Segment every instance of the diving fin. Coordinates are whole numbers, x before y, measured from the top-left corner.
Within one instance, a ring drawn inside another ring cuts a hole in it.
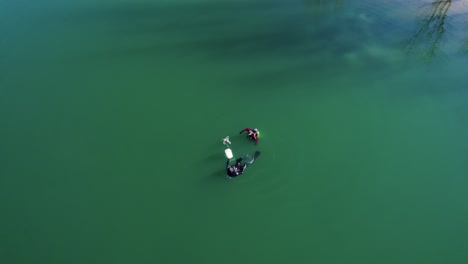
[[[254,159],[255,159],[262,153],[260,151],[256,151],[254,154]]]
[[[252,164],[255,160],[260,154],[261,152],[260,151],[256,151],[254,154],[254,155],[252,159],[249,163],[250,164]]]

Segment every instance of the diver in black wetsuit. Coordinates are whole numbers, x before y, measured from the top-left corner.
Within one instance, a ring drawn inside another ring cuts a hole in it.
[[[231,160],[227,159],[226,166],[228,176],[233,177],[240,176],[238,175],[242,174],[247,166],[247,164],[242,164],[242,158],[238,158],[235,165],[230,166],[229,163],[229,161]]]
[[[260,151],[256,151],[254,154],[253,158],[250,162],[242,164],[242,158],[238,158],[236,161],[235,165],[229,166],[230,159],[227,159],[226,165],[227,173],[229,177],[235,177],[240,175],[244,172],[248,165],[252,164],[256,158],[260,155]]]

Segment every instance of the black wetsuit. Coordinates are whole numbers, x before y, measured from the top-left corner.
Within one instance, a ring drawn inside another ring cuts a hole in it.
[[[232,166],[229,165],[229,159],[227,160],[226,165],[227,173],[230,177],[234,177],[238,176],[243,173],[245,169],[247,166],[247,164],[241,164],[242,158],[238,158],[236,161],[236,164]]]

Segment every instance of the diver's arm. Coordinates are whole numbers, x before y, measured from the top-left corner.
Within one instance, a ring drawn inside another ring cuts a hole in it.
[[[242,130],[241,129],[240,134],[241,134],[245,131],[249,131],[252,129],[248,128],[246,128]]]
[[[243,164],[243,165],[237,167],[239,174],[245,173],[244,172],[245,168],[246,170],[247,164]]]

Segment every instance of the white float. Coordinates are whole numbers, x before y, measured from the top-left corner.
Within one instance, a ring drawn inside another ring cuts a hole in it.
[[[228,147],[225,151],[226,156],[228,159],[232,159],[233,158],[233,154],[231,149],[229,148]]]

